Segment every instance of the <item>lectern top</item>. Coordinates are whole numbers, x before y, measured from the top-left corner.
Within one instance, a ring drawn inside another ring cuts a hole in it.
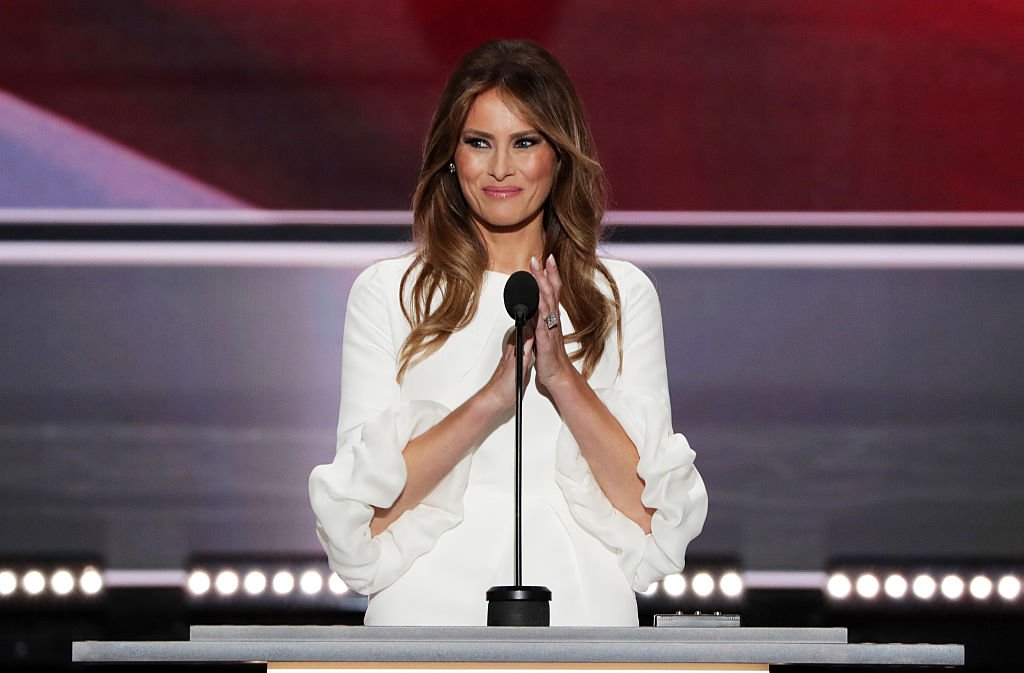
[[[847,643],[847,628],[779,628],[771,627],[704,628],[590,627],[530,627],[342,626],[291,625],[285,626],[253,625],[227,625],[207,626],[197,625],[190,628],[190,640],[195,641],[240,641],[253,640],[276,641],[355,641],[384,643],[389,642],[564,642],[569,643],[592,642],[747,642]]]
[[[687,664],[825,664],[955,666],[965,663],[962,645],[846,643],[844,629],[701,628],[485,627],[456,627],[223,626],[193,628],[193,640],[162,642],[73,642],[72,656],[75,662],[268,662],[348,662],[347,666],[371,663],[373,668],[409,669],[428,661],[456,666],[474,662],[508,668],[530,668],[533,663],[570,667],[588,664],[623,664],[627,668],[642,664],[670,665]]]

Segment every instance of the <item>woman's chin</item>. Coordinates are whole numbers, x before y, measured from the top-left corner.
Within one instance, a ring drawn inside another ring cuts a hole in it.
[[[541,212],[531,213],[523,217],[521,213],[513,214],[491,213],[485,218],[478,215],[475,218],[476,222],[483,228],[491,232],[517,231],[527,227],[535,223],[540,224],[542,221]]]

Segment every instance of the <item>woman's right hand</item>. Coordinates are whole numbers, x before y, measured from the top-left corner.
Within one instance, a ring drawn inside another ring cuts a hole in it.
[[[438,423],[410,441],[403,450],[407,473],[406,483],[402,492],[390,508],[375,508],[370,525],[371,535],[377,536],[405,512],[421,502],[470,450],[476,444],[492,430],[495,419],[512,412],[515,404],[515,348],[513,343],[507,345],[489,381],[473,396]],[[532,332],[527,328],[527,337],[524,343],[524,386],[534,361]]]
[[[512,342],[506,344],[502,355],[491,377],[481,390],[480,393],[488,398],[494,406],[495,414],[511,411],[515,404],[515,347],[514,334]],[[525,336],[523,352],[523,382],[524,388],[528,383],[534,360],[533,346],[534,340],[532,331],[528,328]]]

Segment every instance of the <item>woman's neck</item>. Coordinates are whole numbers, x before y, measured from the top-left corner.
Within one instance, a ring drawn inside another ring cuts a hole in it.
[[[501,229],[492,227],[480,226],[479,230],[487,250],[489,262],[488,269],[509,275],[517,270],[528,270],[531,257],[541,258],[544,250],[544,238],[541,220],[539,217],[536,221],[522,227],[513,229]]]

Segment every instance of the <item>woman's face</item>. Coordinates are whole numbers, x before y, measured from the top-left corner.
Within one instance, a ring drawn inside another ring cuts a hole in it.
[[[497,90],[492,89],[479,95],[469,110],[455,154],[454,160],[461,190],[478,224],[485,227],[506,228],[542,222],[544,205],[553,185],[555,165],[554,149],[537,130],[506,106]]]

